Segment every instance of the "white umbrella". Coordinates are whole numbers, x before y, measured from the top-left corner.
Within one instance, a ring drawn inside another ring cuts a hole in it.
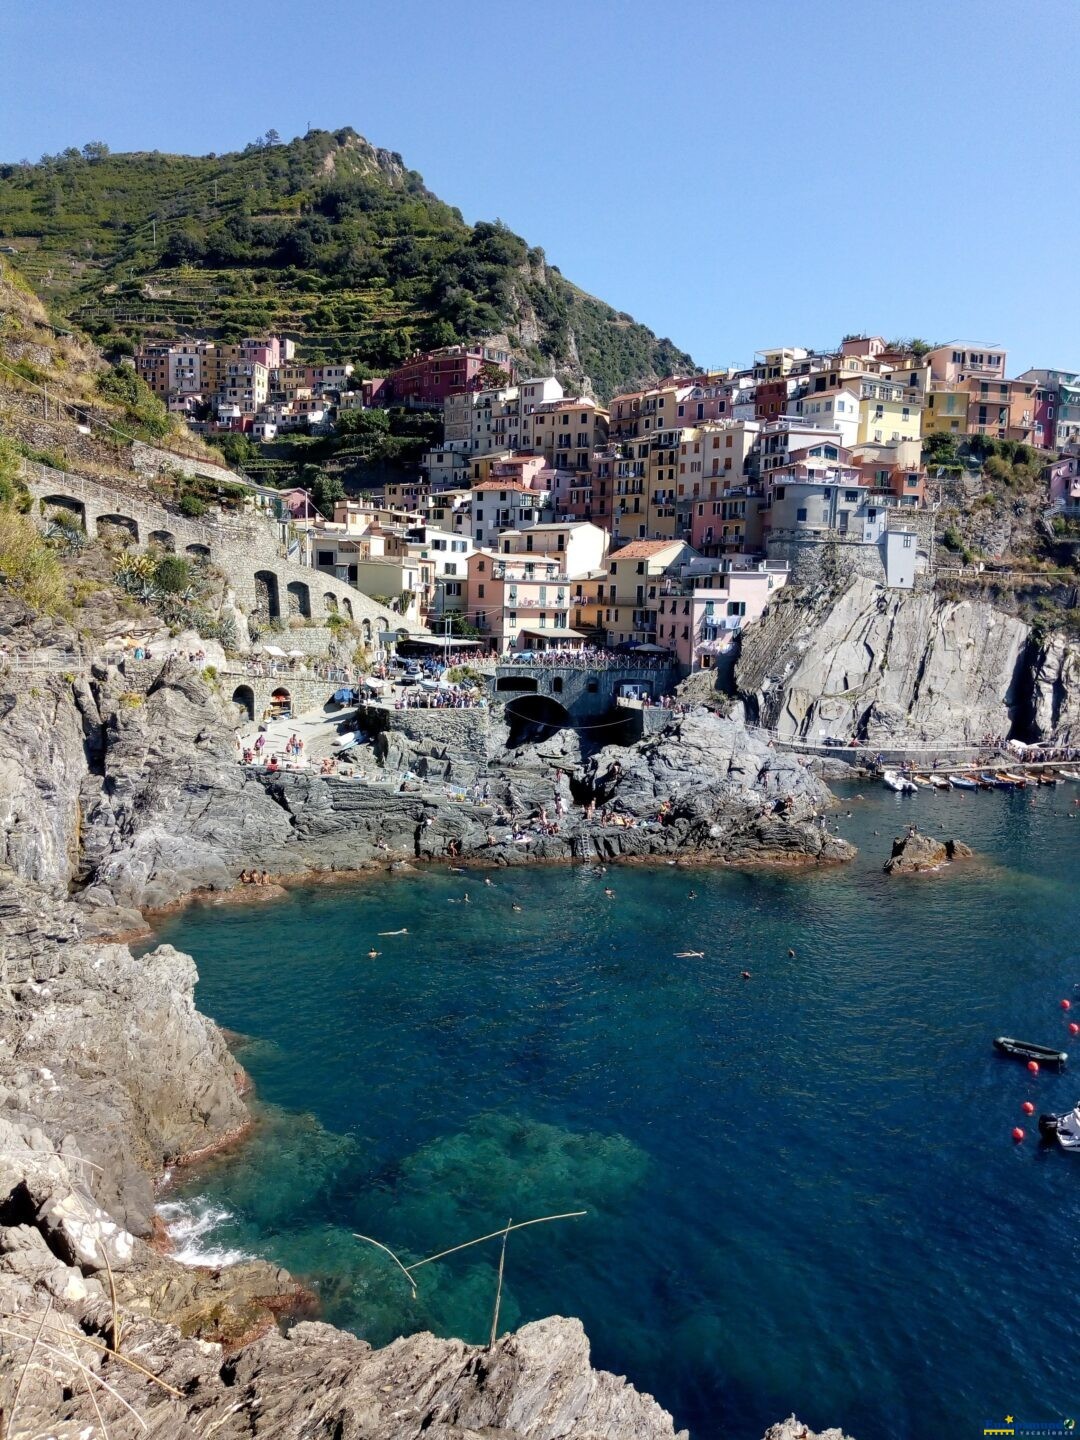
[[[299,650],[291,650],[288,655],[292,658],[305,658],[307,653]]]

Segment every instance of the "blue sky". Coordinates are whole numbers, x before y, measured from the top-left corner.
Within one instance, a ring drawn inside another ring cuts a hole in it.
[[[1072,273],[1080,211],[1072,147],[1080,50],[1080,0],[753,0],[693,7],[633,0],[550,0],[542,6],[481,0],[346,0],[329,8],[266,0],[243,6],[176,0],[0,0],[0,159],[15,160],[102,138],[115,150],[226,151],[273,127],[284,136],[350,124],[375,143],[400,152],[438,194],[472,219],[500,217],[579,284],[685,346],[703,364],[747,363],[756,348],[784,343],[826,346],[850,330],[1007,344],[1012,373],[1037,364],[1080,368],[1080,290]]]

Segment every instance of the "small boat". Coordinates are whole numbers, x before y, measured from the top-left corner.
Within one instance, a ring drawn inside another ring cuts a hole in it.
[[[932,775],[928,777],[929,783],[934,789],[941,790],[948,790],[950,787],[949,780],[945,777],[937,775]]]
[[[1068,1053],[1046,1046],[1002,1036],[994,1039],[993,1044],[998,1051],[1013,1058],[1028,1060],[1055,1066],[1060,1069],[1067,1065]]]
[[[898,793],[915,793],[918,787],[909,779],[901,775],[896,770],[886,769],[882,771],[882,782],[892,790]]]
[[[1040,785],[1056,785],[1063,783],[1055,772],[1042,771],[1037,773],[1036,777]]]
[[[1001,779],[999,775],[991,772],[981,772],[979,776],[980,782],[988,788],[996,788],[1011,789],[1015,787]]]
[[[1067,770],[1061,769],[1058,773],[1062,780],[1074,782],[1080,782],[1080,771],[1072,770]]]
[[[1062,1115],[1042,1114],[1039,1118],[1039,1131],[1044,1137],[1056,1139],[1061,1148],[1067,1151],[1080,1151],[1080,1101],[1072,1110]]]
[[[952,774],[948,778],[950,785],[954,788],[969,790],[977,790],[979,786],[978,782],[974,779],[968,776]]]
[[[921,789],[931,788],[931,781],[929,777],[918,774],[913,774],[909,777],[911,782],[916,788]]]
[[[1001,779],[1016,787],[1025,787],[1029,782],[1026,776],[1003,771],[1001,774]]]

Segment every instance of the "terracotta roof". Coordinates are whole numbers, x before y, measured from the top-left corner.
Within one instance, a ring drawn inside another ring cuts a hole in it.
[[[612,551],[609,558],[612,562],[626,558],[644,558],[654,556],[670,548],[682,545],[686,542],[674,540],[640,541],[634,541],[616,551]]]

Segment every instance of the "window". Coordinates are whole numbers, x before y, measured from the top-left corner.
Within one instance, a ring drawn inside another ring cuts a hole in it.
[[[913,536],[907,533],[903,538],[903,544],[905,549],[908,549],[912,547],[913,540]]]
[[[807,511],[806,507],[799,507],[797,510],[797,521],[804,522],[807,520]]]
[[[477,592],[478,598],[485,598],[485,587],[484,583],[480,583],[477,588]]]
[[[335,562],[334,551],[318,550],[318,566],[333,566]]]

